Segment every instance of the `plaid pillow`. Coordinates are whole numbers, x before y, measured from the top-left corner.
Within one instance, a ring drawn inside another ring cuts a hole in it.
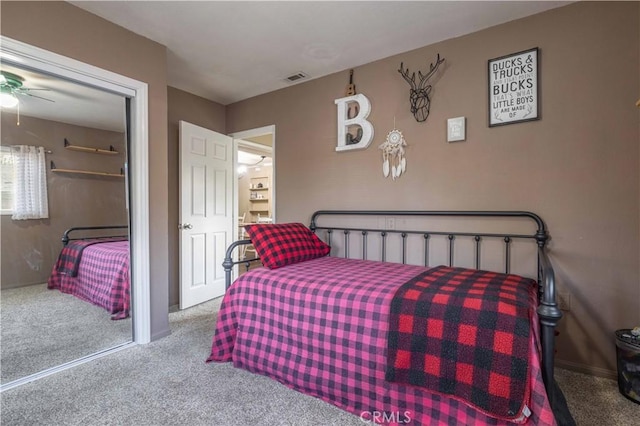
[[[284,224],[256,224],[246,225],[245,229],[250,238],[253,245],[264,266],[274,269],[287,265],[325,256],[330,253],[330,247],[316,236],[311,230],[301,223],[286,223]]]

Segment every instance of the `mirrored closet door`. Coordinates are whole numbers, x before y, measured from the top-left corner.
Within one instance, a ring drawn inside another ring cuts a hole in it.
[[[0,279],[1,363],[0,385],[5,385],[25,377],[132,341],[131,295],[128,197],[126,171],[128,145],[127,124],[127,101],[125,97],[18,66],[3,61],[0,65],[1,115],[0,173],[1,211],[0,221],[1,267]],[[67,245],[61,241],[66,230],[79,227],[84,229],[71,231]]]

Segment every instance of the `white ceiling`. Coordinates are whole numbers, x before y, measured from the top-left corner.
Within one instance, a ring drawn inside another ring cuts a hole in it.
[[[247,152],[240,149],[238,152],[238,163],[242,165],[249,166],[256,166],[260,165],[267,166],[272,165],[272,158],[269,156],[258,155],[253,153]]]
[[[121,132],[125,131],[125,102],[123,97],[98,89],[53,76],[18,67],[3,60],[0,64],[0,70],[12,73],[23,78],[23,88],[31,89],[30,94],[18,95],[20,115],[33,117],[87,127]],[[16,108],[6,110],[12,112],[18,112]]]
[[[301,71],[313,79],[358,66],[387,57],[567,4],[560,1],[354,1],[282,1],[278,2],[216,1],[70,1],[75,5],[166,46],[168,50],[168,81],[169,85],[225,105],[288,86],[284,79],[288,76]]]
[[[292,85],[284,80],[288,76],[301,71],[309,75],[309,80],[352,68],[397,54],[570,3],[559,1],[470,1],[437,2],[433,1],[285,1],[279,2],[213,1],[71,1],[75,5],[166,46],[169,85],[225,105]],[[0,68],[25,77],[25,87],[52,89],[37,94],[55,101],[55,103],[22,96],[20,114],[97,128],[124,131],[123,98],[50,76],[17,69],[4,62]]]

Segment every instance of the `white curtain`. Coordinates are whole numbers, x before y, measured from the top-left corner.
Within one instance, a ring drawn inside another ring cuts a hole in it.
[[[18,220],[49,218],[48,209],[45,152],[44,147],[39,147],[20,145],[14,147],[14,208],[12,219]]]

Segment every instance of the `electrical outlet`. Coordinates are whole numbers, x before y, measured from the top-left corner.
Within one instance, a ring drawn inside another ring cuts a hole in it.
[[[566,292],[558,292],[558,306],[560,310],[567,312],[569,312],[571,307],[571,300],[570,293]]]
[[[395,230],[396,228],[396,223],[395,218],[391,217],[387,217],[385,226],[386,230]]]

